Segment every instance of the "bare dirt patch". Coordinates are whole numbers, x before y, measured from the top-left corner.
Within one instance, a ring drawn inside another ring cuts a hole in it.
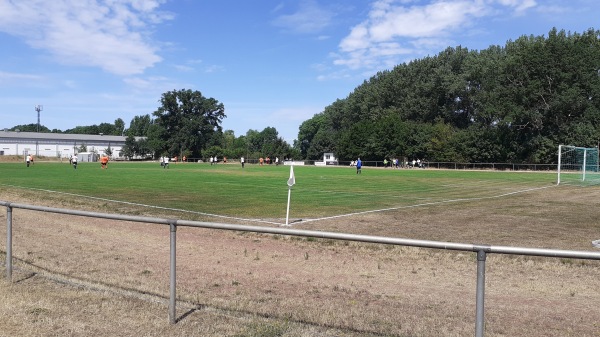
[[[70,336],[101,335],[303,336],[464,336],[474,334],[476,262],[475,254],[327,240],[179,227],[177,233],[178,325],[168,325],[167,305],[169,278],[169,229],[165,226],[79,217],[13,209],[13,254],[17,258],[14,283],[0,282],[0,315],[10,319],[0,321],[0,335]],[[597,190],[591,189],[572,189],[560,187],[536,193],[485,201],[425,207],[300,224],[298,228],[419,239],[532,247],[591,250],[590,242],[598,236]],[[600,274],[597,262],[558,259],[489,255],[487,265],[486,302],[486,336],[597,336],[600,314],[595,305],[600,299]],[[105,212],[118,206],[119,213],[167,217],[178,217],[166,212],[105,204],[77,198],[2,188],[0,200]],[[6,222],[6,212],[0,212],[0,222]],[[4,226],[0,231],[2,238],[6,235]]]

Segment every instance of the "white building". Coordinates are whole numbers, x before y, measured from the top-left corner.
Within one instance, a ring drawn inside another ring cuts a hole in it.
[[[315,164],[317,166],[334,165],[338,165],[338,161],[335,157],[334,153],[324,153],[323,157],[323,161],[316,161]]]
[[[35,156],[56,157],[68,158],[77,153],[84,144],[87,152],[93,152],[99,155],[104,155],[109,147],[112,152],[112,158],[122,158],[121,151],[125,144],[126,136],[120,136],[98,135],[76,134],[48,133],[26,132],[20,132],[0,130],[0,155],[24,155],[31,154]]]

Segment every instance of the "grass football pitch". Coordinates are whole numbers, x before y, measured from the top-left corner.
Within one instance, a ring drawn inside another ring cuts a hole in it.
[[[173,163],[166,170],[157,163],[119,162],[109,164],[106,170],[102,170],[99,163],[80,163],[76,170],[66,163],[47,163],[39,162],[28,168],[23,164],[11,163],[0,164],[2,171],[0,181],[2,185],[45,192],[48,196],[68,194],[84,198],[98,198],[104,202],[129,203],[182,211],[185,218],[194,218],[194,214],[206,221],[211,216],[247,219],[273,219],[276,223],[285,218],[288,193],[287,181],[290,174],[290,166],[270,166],[248,165],[242,169],[240,165],[230,164],[215,165],[192,163]],[[530,190],[549,187],[555,184],[557,174],[548,172],[507,172],[404,169],[363,168],[361,175],[352,167],[330,167],[294,166],[296,182],[292,189],[291,197],[290,218],[301,219],[312,219],[366,212],[414,207],[461,201],[494,198]]]

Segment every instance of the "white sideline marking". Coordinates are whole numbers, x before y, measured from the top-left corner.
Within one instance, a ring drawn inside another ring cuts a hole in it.
[[[338,218],[395,210],[435,205],[457,202],[499,198],[511,195],[549,188],[559,186],[557,185],[548,185],[550,186],[539,187],[516,191],[505,193],[498,195],[485,197],[453,199],[403,206],[357,212],[317,218],[311,219],[300,219],[293,221],[293,224],[299,224],[317,221],[334,219]],[[252,219],[235,217],[181,209],[159,206],[130,202],[97,197],[82,195],[71,193],[42,189],[18,186],[5,184],[7,186],[18,188],[42,191],[79,197],[110,202],[126,204],[151,208],[182,212],[207,216],[244,221],[256,222],[282,226],[285,226],[285,223],[281,223],[257,219]],[[291,227],[292,223],[288,225]]]
[[[83,195],[66,192],[62,192],[58,191],[43,189],[18,186],[5,184],[5,186],[13,187],[17,188],[35,190],[47,192],[67,195],[86,198],[91,199],[104,201],[145,207],[159,209],[189,213],[220,218],[232,219],[242,221],[247,221],[264,223],[278,225],[282,225],[282,223],[273,222],[264,220],[257,219],[253,219],[241,218],[229,216],[200,212],[174,208],[137,203],[103,198]]]
[[[467,198],[444,200],[435,202],[431,202],[413,205],[401,206],[375,210],[370,210],[338,215],[319,218],[312,219],[302,220],[295,222],[296,224],[316,221],[333,219],[338,218],[372,213],[411,208],[426,206],[436,205],[446,203],[480,200],[498,198],[507,196],[515,194],[523,193],[536,190],[544,189],[557,186],[558,185],[548,185],[550,186],[539,187],[523,190],[511,192],[506,193],[494,196],[471,198]]]

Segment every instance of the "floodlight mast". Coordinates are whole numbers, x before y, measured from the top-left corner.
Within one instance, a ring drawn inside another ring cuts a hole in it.
[[[43,105],[37,105],[36,104],[35,109],[37,112],[37,131],[39,134],[40,128],[40,111],[43,111]]]

